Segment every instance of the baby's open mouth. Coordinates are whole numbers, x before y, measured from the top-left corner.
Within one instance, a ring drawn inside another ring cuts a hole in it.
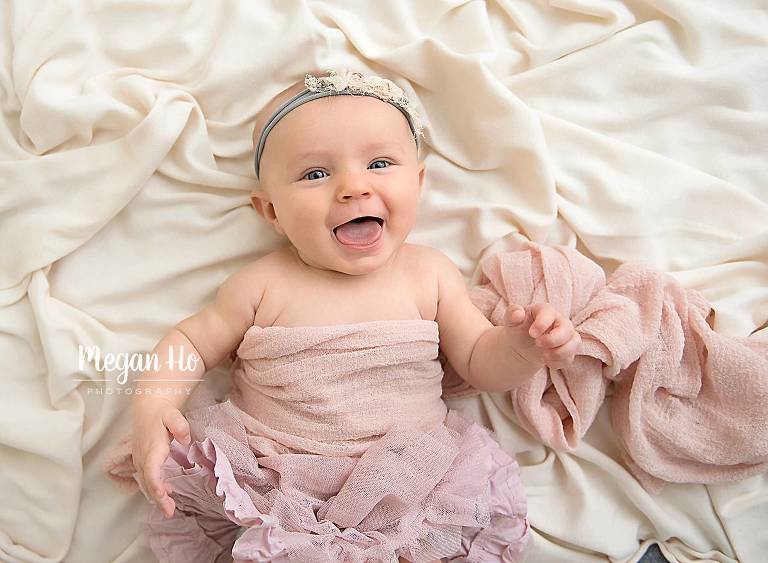
[[[375,216],[361,216],[336,227],[333,231],[340,243],[350,246],[366,246],[374,244],[381,237],[384,222],[383,219]]]

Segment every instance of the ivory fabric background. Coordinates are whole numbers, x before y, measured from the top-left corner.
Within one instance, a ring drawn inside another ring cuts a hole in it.
[[[0,107],[0,399],[0,561],[136,562],[153,560],[137,531],[147,506],[142,496],[121,494],[100,471],[106,452],[128,429],[127,395],[96,393],[122,386],[95,380],[114,376],[78,366],[78,345],[97,345],[104,353],[147,352],[172,325],[205,306],[227,275],[280,244],[249,206],[248,195],[254,184],[251,131],[254,115],[270,97],[311,69],[345,66],[394,78],[425,111],[427,180],[419,223],[409,240],[443,249],[471,280],[480,258],[509,244],[517,231],[536,241],[574,245],[611,271],[621,261],[640,261],[670,272],[715,304],[717,331],[743,337],[764,326],[768,317],[768,43],[768,1],[640,0],[358,1],[21,1],[0,3]],[[672,561],[759,562],[768,550],[768,475],[722,486],[670,485],[658,497],[647,494],[622,466],[605,409],[576,452],[555,452],[537,443],[516,425],[504,393],[463,400],[519,458],[535,537],[530,561],[559,562],[636,561],[645,542],[656,541]]]

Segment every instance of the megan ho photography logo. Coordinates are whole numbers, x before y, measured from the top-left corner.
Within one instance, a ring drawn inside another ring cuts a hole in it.
[[[134,389],[128,385],[134,383],[158,383],[199,382],[203,379],[191,377],[203,360],[195,353],[186,353],[183,346],[176,347],[169,345],[166,357],[162,360],[156,352],[103,352],[98,345],[80,345],[78,347],[78,368],[81,373],[85,373],[88,365],[92,366],[99,374],[114,376],[101,378],[82,378],[75,381],[92,382],[117,383],[118,388],[89,388],[87,393],[104,394],[122,393],[129,394],[172,393],[177,394],[190,393],[191,389],[176,389],[170,386],[166,388],[160,387]],[[190,377],[161,378],[151,376],[165,371],[180,374],[189,373]]]

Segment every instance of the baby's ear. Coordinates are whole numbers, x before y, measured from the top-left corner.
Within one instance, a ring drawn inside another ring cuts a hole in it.
[[[417,168],[419,177],[419,191],[421,191],[422,190],[425,178],[425,161],[423,160],[418,163],[419,164]]]
[[[262,198],[264,193],[259,190],[253,190],[250,195],[250,199],[252,207],[260,214],[264,217],[263,208],[263,204],[264,202]]]
[[[263,218],[275,228],[278,233],[284,234],[284,232],[279,224],[275,211],[274,206],[265,193],[261,190],[252,190],[250,197],[251,205]]]

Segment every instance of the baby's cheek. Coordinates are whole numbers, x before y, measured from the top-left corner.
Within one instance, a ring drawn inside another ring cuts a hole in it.
[[[419,202],[418,199],[411,197],[405,197],[399,204],[395,215],[398,221],[402,226],[404,228],[411,229],[417,221],[418,215]]]
[[[299,231],[299,234],[306,235],[318,229],[326,229],[322,217],[322,215],[319,211],[313,210],[311,205],[298,203],[291,213],[290,222],[294,230]]]

